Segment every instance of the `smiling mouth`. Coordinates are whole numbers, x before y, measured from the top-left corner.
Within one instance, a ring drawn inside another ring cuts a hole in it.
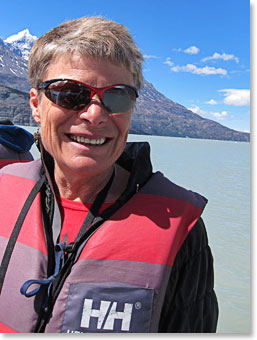
[[[99,146],[103,145],[109,140],[110,140],[109,138],[105,138],[93,139],[86,138],[82,136],[69,135],[69,137],[71,140],[80,144],[87,145],[94,145]]]

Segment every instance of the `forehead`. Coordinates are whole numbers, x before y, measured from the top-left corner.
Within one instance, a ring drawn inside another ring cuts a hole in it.
[[[79,55],[67,55],[65,56],[58,56],[51,62],[45,75],[43,80],[46,80],[60,78],[65,78],[78,80],[89,84],[98,87],[102,87],[117,83],[124,83],[130,85],[134,85],[133,76],[131,72],[127,70],[125,66],[119,64],[115,64],[110,61],[105,59],[88,56],[84,57]]]

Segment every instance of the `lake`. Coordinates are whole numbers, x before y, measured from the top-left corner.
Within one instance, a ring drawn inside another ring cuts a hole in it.
[[[154,171],[160,170],[170,179],[177,184],[200,193],[208,199],[208,204],[204,211],[203,216],[207,230],[210,244],[214,258],[215,280],[215,289],[218,299],[220,312],[217,333],[236,333],[243,334],[251,332],[251,278],[250,253],[251,249],[250,200],[251,195],[250,188],[250,143],[191,139],[187,138],[182,138],[151,136],[129,135],[129,141],[148,141],[151,146],[151,154]],[[38,151],[34,145],[32,151],[34,157],[38,159]],[[32,132],[36,128],[24,127]]]

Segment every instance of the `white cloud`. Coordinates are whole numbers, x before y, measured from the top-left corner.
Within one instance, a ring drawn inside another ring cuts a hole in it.
[[[223,90],[219,90],[219,92],[223,92],[225,97],[224,102],[224,104],[236,106],[246,106],[250,105],[250,90],[246,89],[221,89]]]
[[[195,113],[201,116],[208,116],[216,118],[218,120],[223,120],[228,117],[228,113],[227,111],[217,112],[211,112],[202,110],[199,106],[195,105],[192,105],[192,107],[189,107],[188,110],[190,110]]]
[[[197,54],[201,51],[200,50],[198,47],[194,46],[190,46],[189,48],[183,50],[182,48],[173,48],[173,51],[179,52],[183,52],[189,54]]]
[[[210,101],[204,102],[207,104],[212,105],[216,105],[219,103],[217,102],[213,99],[208,100]]]
[[[183,51],[182,48],[173,48],[172,50],[176,52],[182,52]]]
[[[187,109],[199,115],[206,115],[209,113],[206,111],[201,110],[199,106],[195,105],[192,105],[192,107],[190,107]]]
[[[146,59],[158,59],[159,57],[152,55],[144,55],[142,56]]]
[[[224,120],[228,115],[227,111],[222,111],[221,113],[217,112],[210,112],[210,115],[218,119],[219,120]]]
[[[212,67],[207,66],[200,68],[202,67],[198,67],[192,64],[188,64],[184,66],[175,66],[171,67],[171,70],[175,72],[181,72],[179,71],[185,72],[189,72],[194,74],[203,75],[214,75],[218,74],[225,75],[227,74],[227,71],[225,69]],[[171,64],[170,66],[172,66]]]
[[[163,63],[169,65],[171,68],[174,64],[175,63],[171,61],[170,58],[167,58],[165,62]]]
[[[213,60],[221,59],[225,61],[232,60],[233,60],[237,63],[239,63],[239,58],[232,54],[225,54],[227,53],[220,54],[216,52],[211,56],[209,56],[202,59],[201,61],[206,62],[204,61]]]
[[[198,54],[200,50],[200,49],[195,46],[191,46],[183,51],[186,53],[189,54]]]

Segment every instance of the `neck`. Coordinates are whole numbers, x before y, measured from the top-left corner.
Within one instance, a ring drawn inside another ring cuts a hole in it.
[[[80,178],[72,174],[69,176],[62,171],[57,167],[55,167],[55,171],[54,173],[56,186],[60,196],[67,199],[80,202],[87,203],[93,203],[97,195],[105,186],[109,180],[114,170],[114,166],[96,175],[92,175],[84,176]],[[105,200],[105,203],[113,203],[121,194],[125,190],[127,183],[129,175],[127,171],[120,167],[116,166],[115,176],[112,184]]]

